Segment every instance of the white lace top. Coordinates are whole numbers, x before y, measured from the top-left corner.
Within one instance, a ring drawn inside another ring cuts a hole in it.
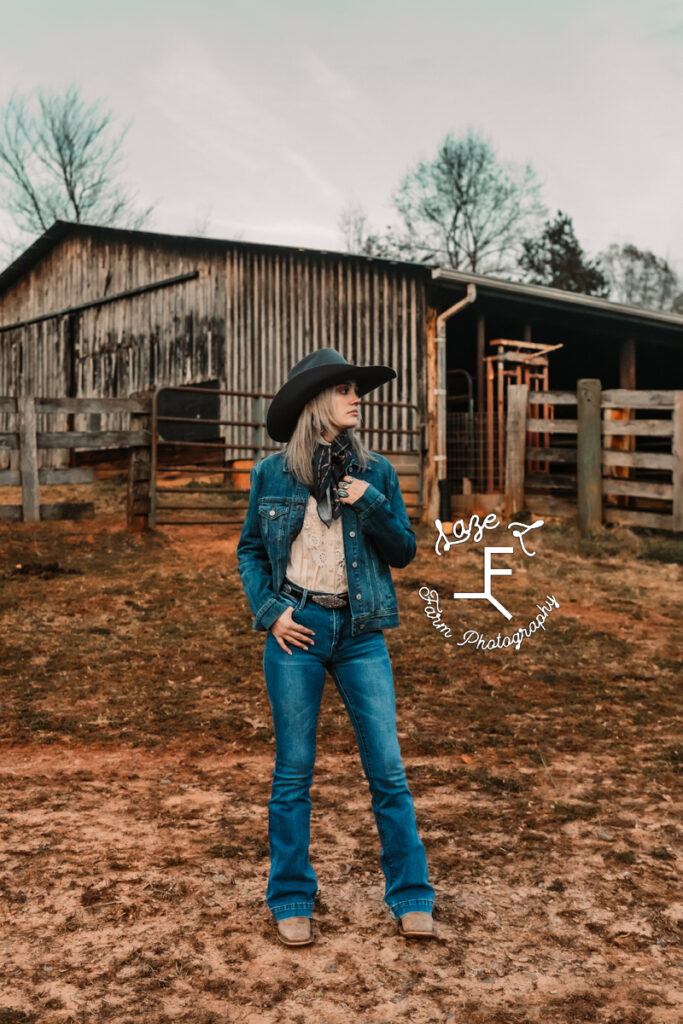
[[[321,520],[317,511],[317,501],[311,494],[308,499],[303,526],[300,532],[291,544],[286,572],[287,578],[296,584],[307,589],[328,593],[344,593],[347,589],[347,582],[341,517],[334,519],[329,529]]]

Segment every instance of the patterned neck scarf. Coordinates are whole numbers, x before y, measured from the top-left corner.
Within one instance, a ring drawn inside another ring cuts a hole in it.
[[[329,529],[334,519],[341,517],[342,509],[338,494],[339,481],[349,470],[355,459],[350,440],[346,432],[342,431],[334,439],[331,444],[318,444],[313,457],[313,483],[309,490],[317,501],[318,515]]]

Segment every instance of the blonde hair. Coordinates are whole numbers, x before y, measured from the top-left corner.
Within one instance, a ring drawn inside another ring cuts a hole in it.
[[[317,444],[327,443],[323,436],[324,429],[331,435],[335,434],[333,423],[333,401],[337,385],[333,385],[320,392],[303,407],[292,435],[284,450],[285,466],[299,481],[309,486],[314,482],[312,469],[313,457]],[[369,460],[373,457],[357,435],[354,428],[347,428],[346,432],[360,468],[365,469]],[[360,411],[358,425],[361,421]]]

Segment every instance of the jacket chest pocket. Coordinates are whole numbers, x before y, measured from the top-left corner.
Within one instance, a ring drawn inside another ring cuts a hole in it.
[[[265,500],[260,501],[258,510],[260,526],[264,538],[274,540],[284,537],[289,517],[290,505],[286,503]]]

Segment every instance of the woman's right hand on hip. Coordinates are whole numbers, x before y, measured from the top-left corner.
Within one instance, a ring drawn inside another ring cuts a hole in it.
[[[285,652],[291,655],[292,651],[287,645],[288,643],[307,651],[309,645],[315,643],[311,638],[315,635],[314,631],[294,621],[292,617],[294,609],[289,606],[284,613],[271,625],[270,630],[278,644]]]

